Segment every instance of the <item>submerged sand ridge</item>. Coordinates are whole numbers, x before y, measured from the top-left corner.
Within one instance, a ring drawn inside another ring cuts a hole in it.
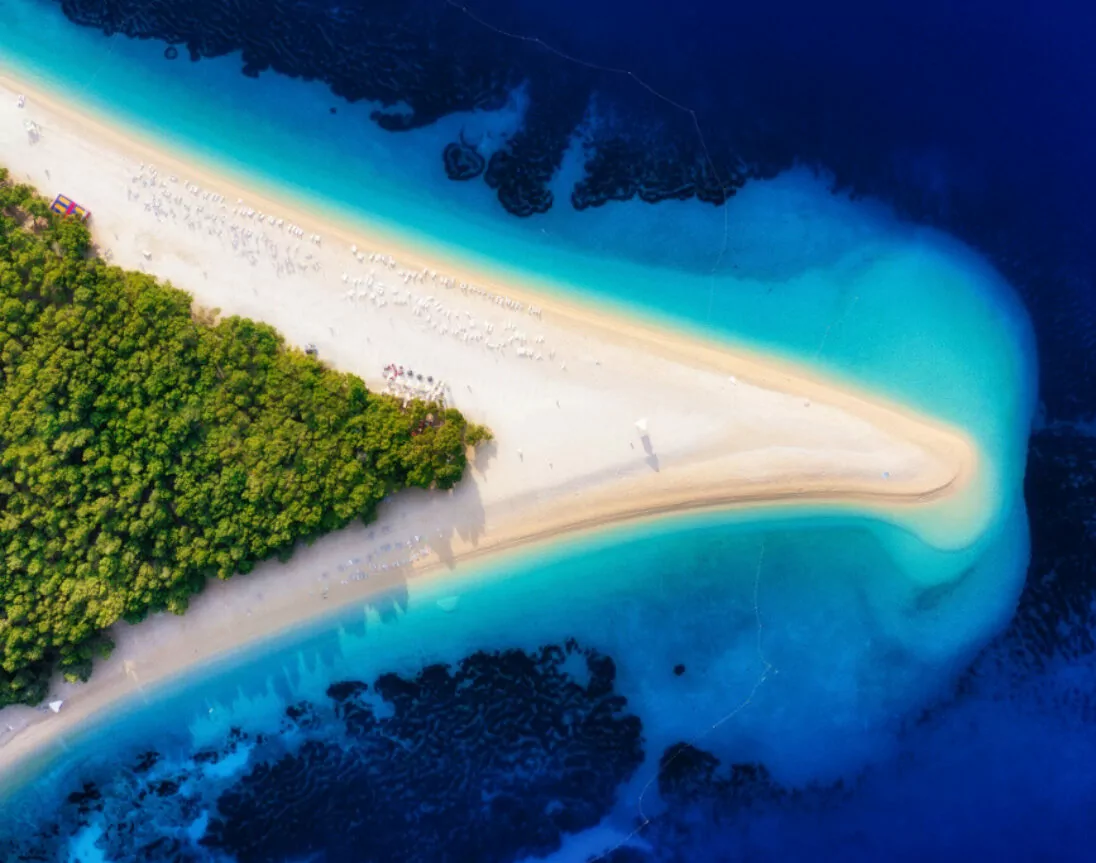
[[[978,534],[978,504],[969,492],[977,471],[976,448],[963,433],[851,389],[833,385],[789,364],[660,329],[595,308],[544,294],[424,248],[410,248],[367,226],[342,222],[195,164],[73,108],[37,88],[0,76],[0,163],[47,195],[65,193],[93,212],[93,233],[102,253],[123,267],[146,270],[192,293],[198,305],[271,323],[296,345],[314,344],[323,360],[362,377],[375,389],[393,387],[408,394],[433,390],[496,434],[455,494],[403,495],[384,511],[378,525],[345,530],[298,554],[289,565],[269,564],[245,578],[212,586],[185,618],[161,617],[136,627],[119,627],[118,649],[87,685],[57,687],[66,704],[57,716],[16,709],[0,712],[0,769],[9,766],[114,699],[216,654],[342,604],[400,585],[411,571],[443,574],[484,554],[628,519],[703,507],[817,500],[854,503],[902,520],[897,504],[918,509],[946,501],[964,516],[923,535],[934,543],[962,545]],[[392,365],[404,371],[390,382]]]

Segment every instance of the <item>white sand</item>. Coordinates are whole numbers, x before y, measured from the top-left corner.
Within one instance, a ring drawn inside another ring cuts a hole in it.
[[[974,447],[962,433],[869,396],[827,383],[803,369],[655,329],[588,306],[542,296],[418,248],[403,248],[363,225],[338,223],[171,156],[160,146],[81,114],[40,89],[0,76],[0,164],[47,195],[66,194],[93,211],[93,234],[103,253],[123,267],[149,271],[192,293],[200,305],[269,322],[299,346],[314,342],[322,359],[383,389],[382,368],[391,361],[446,382],[448,402],[493,430],[498,443],[479,452],[474,469],[454,494],[404,494],[384,510],[379,525],[347,529],[302,552],[287,566],[274,563],[203,593],[185,618],[161,617],[136,627],[118,626],[118,649],[86,685],[55,687],[66,704],[57,716],[14,707],[0,712],[0,770],[109,702],[193,663],[429,570],[439,577],[474,556],[629,518],[707,506],[806,500],[849,501],[881,511],[934,505],[968,487],[978,464]],[[42,134],[33,142],[24,121],[36,122]],[[26,94],[26,107],[16,107],[16,93]],[[647,419],[646,437],[634,424]]]

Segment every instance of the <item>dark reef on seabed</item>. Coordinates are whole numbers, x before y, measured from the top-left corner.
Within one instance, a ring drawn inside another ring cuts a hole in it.
[[[83,826],[105,825],[98,843],[112,862],[210,860],[208,852],[227,852],[239,863],[273,863],[320,854],[327,863],[375,861],[499,863],[557,851],[563,836],[595,826],[613,806],[618,787],[632,776],[643,760],[642,726],[616,691],[613,659],[569,641],[530,653],[516,650],[468,655],[457,667],[429,666],[412,678],[384,673],[371,684],[350,679],[330,685],[321,703],[299,702],[288,707],[279,734],[251,735],[235,728],[221,746],[183,753],[135,752],[127,769],[111,764],[108,776],[82,776],[33,838],[17,833],[17,849],[4,863],[51,859]],[[249,751],[245,770],[239,776],[216,768],[244,747]],[[195,844],[186,831],[205,811],[213,814],[203,838]],[[582,682],[565,671],[569,659],[583,662]]]
[[[519,40],[504,39],[447,3],[348,0],[336,6],[274,0],[243,0],[173,3],[156,0],[62,0],[63,10],[72,22],[131,37],[158,40],[186,48],[192,60],[242,51],[243,75],[255,76],[267,70],[306,80],[323,80],[335,95],[350,101],[369,100],[382,106],[372,114],[379,127],[396,133],[425,126],[451,113],[502,107],[519,85],[527,89],[528,109],[522,126],[485,160],[464,137],[447,145],[440,155],[449,178],[464,181],[483,176],[509,214],[522,217],[546,212],[555,204],[549,186],[576,134],[586,144],[587,175],[571,192],[571,205],[580,209],[637,196],[648,202],[694,197],[717,204],[726,200],[750,176],[737,157],[717,166],[699,142],[692,119],[678,111],[656,117],[648,135],[634,132],[645,122],[639,106],[629,106],[631,88],[616,75],[586,65],[562,62],[558,56]],[[620,122],[590,122],[596,93],[626,111]]]

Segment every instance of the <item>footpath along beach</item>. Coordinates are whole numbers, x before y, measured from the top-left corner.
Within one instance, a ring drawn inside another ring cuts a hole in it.
[[[492,429],[496,442],[480,451],[467,477],[453,494],[406,494],[388,502],[377,525],[349,528],[301,551],[288,564],[268,563],[244,578],[210,586],[184,618],[160,617],[116,632],[118,647],[86,685],[59,684],[60,714],[15,707],[0,712],[0,771],[8,769],[105,705],[235,647],[420,577],[442,578],[461,564],[498,552],[613,523],[706,507],[816,501],[892,513],[959,502],[960,517],[923,540],[960,546],[978,532],[977,451],[964,433],[864,393],[827,382],[793,365],[670,331],[538,290],[540,286],[463,263],[430,248],[410,247],[368,226],[334,219],[180,157],[0,72],[0,161],[17,181],[32,183],[45,195],[65,194],[92,212],[92,231],[100,252],[122,267],[147,271],[191,293],[199,306],[270,323],[295,345],[314,346],[321,360],[363,377],[372,389],[436,396]]]

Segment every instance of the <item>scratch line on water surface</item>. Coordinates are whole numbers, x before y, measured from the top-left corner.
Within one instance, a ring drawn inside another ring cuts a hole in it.
[[[818,347],[814,354],[815,359],[820,358],[824,350],[832,330],[844,322],[851,314],[859,299],[859,295],[854,295],[850,301],[838,317],[831,321],[826,327],[823,333]]]

